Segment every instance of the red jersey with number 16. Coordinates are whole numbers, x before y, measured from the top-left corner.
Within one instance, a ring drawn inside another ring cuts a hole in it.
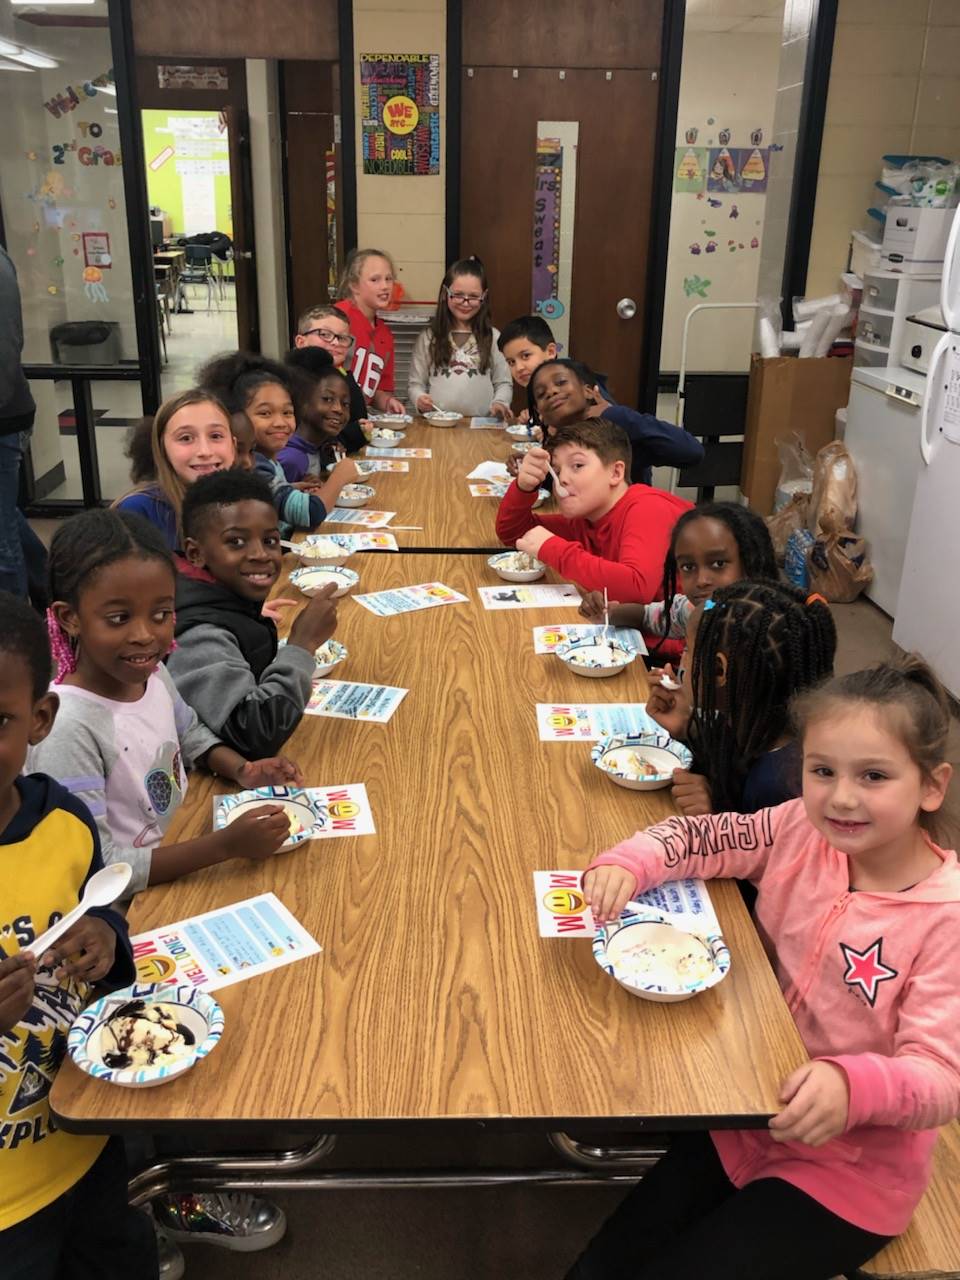
[[[394,390],[394,341],[392,333],[386,323],[376,317],[371,322],[352,300],[341,300],[335,304],[348,318],[354,343],[352,374],[368,403],[378,389],[392,394]]]

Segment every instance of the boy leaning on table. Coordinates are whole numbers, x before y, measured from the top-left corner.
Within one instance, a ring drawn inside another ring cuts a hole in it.
[[[495,529],[500,541],[536,557],[586,591],[607,591],[611,600],[648,604],[659,596],[672,528],[679,516],[693,505],[663,490],[643,484],[630,484],[631,446],[624,429],[599,417],[558,428],[546,448],[535,447],[525,454],[516,477],[500,502]],[[561,514],[538,516],[533,509],[538,489],[549,472],[550,460],[567,495],[556,500]]]
[[[64,1055],[69,1026],[88,1000],[94,981],[122,987],[136,978],[124,917],[110,909],[93,909],[57,941],[54,952],[35,957],[30,948],[39,935],[76,905],[88,878],[102,866],[97,829],[87,809],[54,780],[43,774],[21,775],[28,748],[46,738],[55,718],[59,701],[47,690],[52,673],[48,639],[41,619],[24,603],[0,591],[0,1274],[4,1280],[117,1280],[157,1276],[156,1244],[151,1220],[127,1205],[127,1171],[120,1139],[71,1135],[54,1128],[47,1097]]]

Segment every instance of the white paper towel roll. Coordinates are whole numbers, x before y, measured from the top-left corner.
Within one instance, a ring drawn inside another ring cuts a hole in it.
[[[758,332],[761,357],[774,358],[780,354],[780,346],[774,326],[771,320],[765,316],[761,316],[758,325]]]
[[[801,358],[811,357],[815,354],[821,338],[831,320],[832,307],[817,313],[813,318],[808,329],[804,335],[800,348],[799,354]]]
[[[819,298],[794,300],[793,311],[795,321],[811,319],[822,309],[829,309],[841,303],[841,295],[835,294]]]
[[[851,315],[851,308],[845,304],[840,304],[830,310],[827,324],[817,343],[815,354],[818,357],[826,356],[835,340],[844,328],[848,325]]]

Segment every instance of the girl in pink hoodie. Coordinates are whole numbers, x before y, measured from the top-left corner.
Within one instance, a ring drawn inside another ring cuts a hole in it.
[[[569,1275],[569,1280],[672,1280],[709,1274],[713,1280],[822,1280],[857,1268],[906,1227],[929,1179],[930,1155],[940,1126],[960,1113],[960,973],[956,960],[960,925],[960,871],[956,854],[935,844],[928,831],[943,802],[952,769],[944,760],[950,710],[943,690],[926,664],[913,657],[831,681],[799,698],[793,709],[803,750],[803,798],[747,816],[724,814],[668,819],[598,856],[584,876],[584,889],[599,924],[616,917],[633,893],[684,876],[749,878],[757,887],[756,921],[810,1059],[782,1083],[781,1110],[764,1129],[681,1136],[602,1228]]]

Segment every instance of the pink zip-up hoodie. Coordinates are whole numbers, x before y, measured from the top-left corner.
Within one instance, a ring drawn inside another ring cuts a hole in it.
[[[756,923],[810,1058],[832,1062],[846,1073],[850,1099],[846,1133],[821,1147],[775,1142],[766,1130],[718,1131],[710,1134],[729,1179],[738,1187],[762,1177],[778,1177],[798,1187],[841,1218],[873,1233],[895,1236],[905,1230],[930,1177],[930,1155],[940,1126],[960,1114],[960,870],[956,854],[929,843],[942,865],[912,889],[894,893],[850,891],[848,858],[833,848],[808,821],[801,799],[750,815],[726,814],[667,819],[596,857],[589,870],[605,865],[623,866],[638,877],[638,892],[681,877],[739,877],[757,885]]]

